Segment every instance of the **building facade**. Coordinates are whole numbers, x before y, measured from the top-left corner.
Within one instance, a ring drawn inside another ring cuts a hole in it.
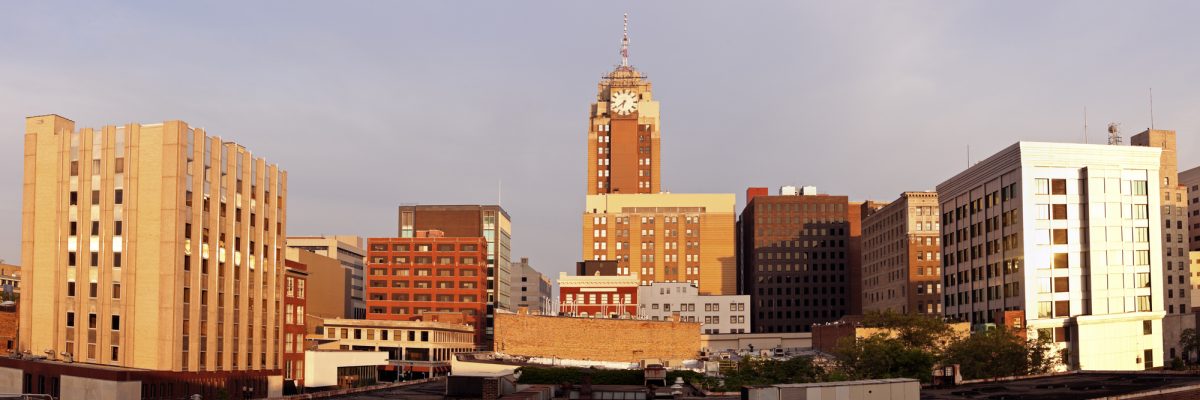
[[[1161,150],[1156,148],[1098,145],[1019,142],[976,164],[937,186],[941,213],[945,315],[980,328],[1014,311],[1024,313],[1023,329],[1053,338],[1068,369],[1099,370],[1131,370],[1163,366],[1163,324],[1164,308],[1161,234],[1160,197],[1154,190],[1159,174]]]
[[[351,309],[345,318],[365,318],[366,313],[365,298],[365,265],[366,255],[362,237],[347,235],[324,235],[322,236],[304,236],[288,237],[287,242],[287,247],[308,251],[324,257],[336,259],[343,268],[351,273],[350,290],[342,293],[347,297],[346,302]]]
[[[735,196],[731,194],[616,194],[587,196],[586,209],[582,216],[583,260],[616,260],[620,274],[636,277],[643,284],[654,282],[685,282],[697,284],[702,294],[737,294],[734,225],[734,210]]]
[[[549,279],[530,265],[528,257],[522,257],[519,263],[513,263],[514,278],[511,285],[518,309],[524,307],[532,314],[538,315],[550,313],[553,307],[552,300],[552,290],[553,286]]]
[[[511,251],[512,225],[510,215],[499,205],[409,205],[399,207],[399,238],[412,238],[418,230],[440,230],[447,237],[485,238],[487,244],[486,271],[487,308],[483,323],[484,333],[489,339],[493,334],[495,309],[513,310],[511,283]]]
[[[352,276],[352,271],[344,267],[339,260],[316,254],[310,251],[293,248],[287,248],[285,252],[286,260],[304,265],[307,273],[306,307],[304,311],[306,328],[306,333],[314,333],[315,327],[320,326],[321,320],[331,318],[347,318],[354,315],[353,304],[348,294],[351,290]]]
[[[637,298],[639,319],[670,321],[677,312],[682,322],[698,322],[702,324],[700,328],[703,334],[741,334],[750,332],[750,307],[751,295],[701,295],[697,287],[691,283],[678,282],[676,283],[653,283],[649,285],[639,286]]]
[[[898,199],[876,211],[868,212],[862,222],[863,312],[888,311],[902,313],[941,315],[943,311],[941,299],[942,282],[941,265],[939,206],[936,192],[903,192]]]
[[[660,193],[660,141],[659,104],[652,96],[652,86],[646,77],[628,63],[627,52],[628,36],[626,35],[622,51],[622,63],[603,77],[597,86],[596,100],[591,104],[589,115],[587,167],[587,195],[617,193],[623,194]]]
[[[862,238],[853,234],[861,230],[859,216],[863,204],[850,202],[846,196],[794,194],[766,195],[764,189],[750,188],[747,193],[748,203],[739,217],[739,226],[741,251],[742,293],[753,296],[751,315],[753,331],[757,333],[796,332],[810,332],[812,324],[834,321],[853,312],[853,301],[862,297],[854,291],[862,284],[853,284],[859,277],[861,258],[851,247]]]
[[[390,368],[410,377],[427,377],[435,375],[445,375],[449,370],[450,361],[456,353],[475,351],[476,328],[467,324],[427,321],[332,319],[325,320],[321,334],[315,335],[319,350],[386,351]]]
[[[203,376],[211,382],[202,390],[210,395],[221,387],[251,386],[268,395],[268,380],[281,379],[283,251],[287,198],[286,173],[241,146],[210,135],[181,121],[76,129],[74,122],[54,114],[27,118],[22,229],[23,290],[19,339],[22,350],[83,363],[181,373],[180,379]]]
[[[617,276],[569,276],[561,272],[558,279],[559,291],[559,314],[566,316],[589,318],[635,318],[638,314],[638,277],[625,275]]]
[[[15,265],[6,264],[0,263],[0,301],[15,299],[20,294],[20,267]]]
[[[17,342],[19,328],[18,307],[16,303],[11,301],[0,301],[0,357],[5,357],[17,352],[20,348]]]
[[[1162,234],[1157,239],[1162,245],[1164,285],[1166,312],[1163,322],[1164,355],[1168,360],[1181,357],[1182,351],[1180,340],[1183,330],[1196,328],[1196,318],[1191,309],[1192,298],[1191,281],[1188,254],[1189,237],[1188,214],[1188,188],[1181,183],[1179,178],[1176,145],[1176,133],[1172,130],[1148,130],[1130,137],[1130,144],[1134,146],[1155,147],[1161,149],[1158,191],[1162,194],[1161,213]]]
[[[368,257],[367,320],[410,320],[414,317],[428,312],[455,312],[468,316],[479,335],[478,341],[483,341],[482,317],[486,311],[486,283],[485,262],[487,247],[483,237],[443,237],[440,231],[417,231],[411,238],[368,238]]]
[[[284,360],[283,367],[283,375],[285,380],[293,381],[296,387],[304,387],[304,373],[306,326],[306,290],[308,274],[306,265],[293,261],[285,259],[285,264],[283,346],[282,356]]]
[[[1196,167],[1179,173],[1179,182],[1186,188],[1185,196],[1188,204],[1187,209],[1187,213],[1188,217],[1186,221],[1188,228],[1188,234],[1191,240],[1187,240],[1190,251],[1200,251],[1200,167]]]

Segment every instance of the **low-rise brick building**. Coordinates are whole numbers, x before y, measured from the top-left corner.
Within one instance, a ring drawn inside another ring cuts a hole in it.
[[[637,300],[638,290],[638,278],[634,276],[619,275],[615,276],[594,275],[586,276],[569,276],[561,272],[558,281],[560,289],[559,303],[559,311],[561,315],[590,318],[635,318],[638,314]]]
[[[308,275],[306,265],[290,260],[285,260],[285,283],[284,308],[285,318],[283,327],[284,335],[284,347],[282,354],[284,365],[284,379],[293,381],[296,387],[304,387],[305,336],[306,328],[306,284]]]

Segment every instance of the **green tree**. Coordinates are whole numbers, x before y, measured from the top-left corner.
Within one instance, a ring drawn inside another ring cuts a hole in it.
[[[1182,331],[1179,344],[1180,344],[1182,350],[1184,361],[1191,361],[1191,355],[1199,351],[1200,351],[1200,337],[1195,329],[1189,328]]]
[[[944,364],[959,364],[964,379],[986,379],[1010,376],[1017,376],[1050,372],[1058,361],[1052,350],[1050,339],[1044,337],[1026,340],[1007,329],[999,328],[975,333],[964,339],[952,343],[946,350]]]
[[[807,383],[825,381],[826,371],[814,363],[812,357],[794,357],[784,361],[769,358],[747,357],[739,361],[737,369],[726,373],[724,379],[725,383],[721,389],[734,390],[747,385],[763,385],[789,383]]]
[[[932,378],[932,369],[936,362],[937,358],[932,351],[921,346],[915,346],[910,342],[881,333],[856,340],[852,337],[843,338],[833,352],[838,361],[842,373],[850,379],[914,378],[928,383]]]
[[[866,313],[861,323],[862,327],[888,329],[891,336],[908,346],[920,348],[937,355],[954,339],[952,328],[945,321],[938,317],[918,314],[901,314],[890,311]]]

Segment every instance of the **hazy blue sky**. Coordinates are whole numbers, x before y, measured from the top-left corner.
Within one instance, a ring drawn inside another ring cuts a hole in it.
[[[1106,122],[1121,121],[1128,136],[1149,126],[1148,88],[1154,87],[1157,128],[1178,129],[1183,168],[1200,163],[1200,23],[1200,4],[1189,2],[752,2],[383,2],[106,3],[37,1],[0,3],[0,191],[0,258],[19,262],[21,177],[24,116],[58,113],[84,127],[180,119],[237,142],[289,170],[289,234],[395,235],[398,203],[493,203],[503,179],[503,203],[514,219],[513,257],[531,256],[533,265],[554,277],[580,257],[579,221],[585,192],[587,110],[599,78],[618,63],[622,12],[630,12],[631,62],[650,77],[662,107],[663,187],[671,192],[736,192],[741,196],[747,186],[816,185],[823,192],[890,201],[901,191],[930,189],[965,166],[967,145],[978,160],[1018,140],[1082,141],[1083,109],[1089,107],[1091,142],[1103,141]]]

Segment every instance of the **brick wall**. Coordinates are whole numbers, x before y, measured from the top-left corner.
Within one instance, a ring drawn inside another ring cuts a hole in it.
[[[18,322],[16,308],[0,309],[0,356],[7,355],[20,349],[17,343],[17,326]],[[12,346],[10,351],[9,345],[10,341]]]
[[[700,348],[700,323],[606,319],[597,319],[508,314],[496,314],[496,351],[511,355],[602,361],[637,362],[644,360],[664,360],[675,366],[679,361],[696,358]]]

